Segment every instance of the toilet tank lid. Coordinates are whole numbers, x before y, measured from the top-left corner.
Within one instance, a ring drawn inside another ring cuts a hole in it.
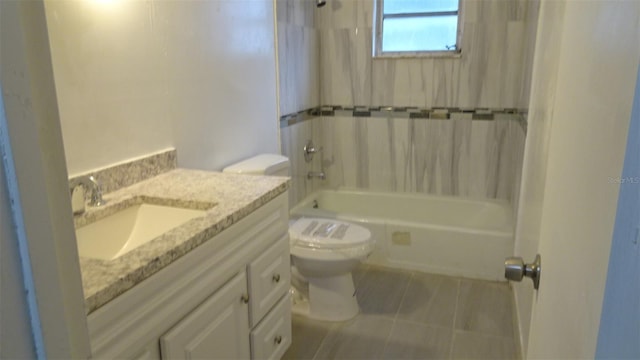
[[[274,154],[262,154],[247,159],[229,166],[223,169],[223,172],[227,173],[250,174],[271,174],[283,169],[289,167],[289,159],[285,156]]]

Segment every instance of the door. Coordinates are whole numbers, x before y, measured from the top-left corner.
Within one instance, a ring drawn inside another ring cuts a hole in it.
[[[536,86],[532,87],[531,110],[545,112],[548,131],[539,131],[530,116],[529,134],[540,138],[528,138],[524,175],[516,248],[525,249],[528,243],[538,243],[533,249],[542,255],[542,271],[540,287],[530,300],[519,298],[519,305],[529,302],[531,307],[519,308],[526,358],[594,358],[596,347],[619,191],[627,136],[640,55],[640,33],[639,29],[640,1],[593,2],[577,1],[541,2],[539,27],[533,77],[542,76],[553,83],[553,98],[546,102],[539,100],[549,94],[536,91]],[[550,58],[543,40],[557,41],[559,51]],[[538,234],[532,238],[520,230],[528,223],[536,225]],[[539,220],[534,212],[526,211],[532,201],[539,202]],[[526,193],[536,186],[542,190],[536,199]],[[543,166],[537,168],[531,157],[543,158]],[[523,292],[517,288],[532,285],[528,282],[516,285],[516,294]],[[525,179],[538,179],[539,171],[544,174],[537,184]],[[545,70],[555,67],[555,73],[545,75]],[[521,319],[531,318],[529,328]]]
[[[250,359],[249,325],[248,316],[248,298],[244,299],[247,289],[246,275],[243,271],[216,292],[182,320],[160,339],[162,359]]]

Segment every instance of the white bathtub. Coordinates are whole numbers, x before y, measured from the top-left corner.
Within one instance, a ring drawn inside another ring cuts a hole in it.
[[[361,224],[369,228],[376,240],[376,248],[367,261],[372,264],[451,275],[490,280],[504,280],[504,258],[513,254],[513,217],[508,202],[493,200],[473,200],[461,198],[403,193],[391,193],[373,192],[345,189],[332,190],[321,190],[312,194],[291,210],[292,217],[313,216],[335,218]],[[313,207],[315,201],[319,208]]]

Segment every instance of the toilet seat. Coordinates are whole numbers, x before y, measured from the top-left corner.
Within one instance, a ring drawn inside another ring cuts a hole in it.
[[[322,250],[347,250],[353,248],[359,248],[363,247],[368,248],[371,241],[371,232],[367,229],[361,226],[354,224],[326,218],[308,218],[304,217],[299,219],[290,226],[289,230],[291,247],[298,247]]]

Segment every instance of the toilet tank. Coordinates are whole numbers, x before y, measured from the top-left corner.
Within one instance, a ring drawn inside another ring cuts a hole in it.
[[[254,175],[286,176],[289,176],[289,170],[290,164],[288,158],[284,156],[275,154],[261,154],[231,165],[223,169],[223,173],[249,174]]]

